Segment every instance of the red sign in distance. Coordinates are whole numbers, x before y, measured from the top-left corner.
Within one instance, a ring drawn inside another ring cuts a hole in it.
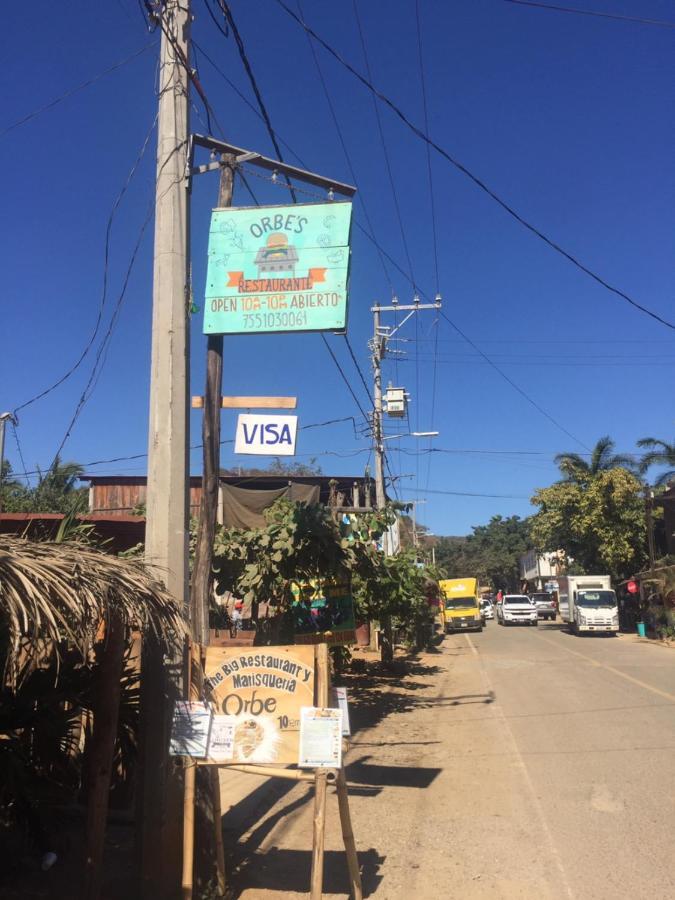
[[[635,594],[639,592],[639,588],[637,583],[632,580],[627,582],[626,589],[631,594]]]

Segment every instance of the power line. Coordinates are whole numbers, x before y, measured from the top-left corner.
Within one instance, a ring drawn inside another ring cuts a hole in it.
[[[440,291],[437,232],[433,180],[430,145],[426,142],[426,153],[430,198],[431,215],[436,291],[437,295]],[[429,133],[428,109],[421,32],[419,0],[415,0],[415,8],[418,54],[423,105],[424,125],[425,133]]]
[[[323,342],[339,372],[350,393],[366,422],[369,422],[369,416],[364,410],[353,389],[350,382],[340,364],[324,334],[322,332],[320,335]]]
[[[104,309],[107,297],[111,235],[113,222],[120,205],[143,159],[157,121],[156,114],[141,146],[140,150],[127,176],[123,185],[114,202],[107,220],[104,253],[104,264],[102,294],[96,321],[92,334],[77,360],[60,378],[31,398],[17,406],[14,412],[15,414],[43,398],[59,387],[75,373],[89,353],[98,334],[102,321]]]
[[[14,438],[16,443],[17,449],[18,454],[23,468],[25,471],[26,467],[25,460],[23,455],[18,433],[16,426],[17,422],[16,417],[13,416],[10,420],[12,426]],[[26,478],[27,485],[29,483],[28,478]]]
[[[437,230],[433,176],[430,144],[425,144],[429,189],[432,231],[436,294],[440,296],[440,281],[439,274]],[[415,0],[415,10],[418,56],[422,97],[423,103],[424,125],[425,132],[429,133],[428,107],[422,42],[419,0]],[[435,333],[433,375],[432,376],[432,388],[430,430],[434,428],[437,374],[438,362],[438,316],[434,321]],[[432,457],[430,453],[427,461],[426,488],[430,483]],[[419,370],[419,354],[416,350],[416,374]],[[429,450],[433,439],[429,438]]]
[[[314,44],[309,34],[305,33],[309,47],[330,114],[334,124],[348,167],[352,181],[357,190],[357,195],[360,201],[370,232],[373,237],[375,233],[370,215],[356,175],[355,169],[342,132],[334,105],[328,89],[326,81],[318,59]],[[385,278],[388,283],[391,295],[393,293],[393,285],[381,250],[378,249],[378,254]],[[296,0],[298,9],[303,16],[300,0]]]
[[[531,405],[557,428],[585,449],[591,451],[585,444],[562,425],[532,398],[515,382],[463,332],[442,310],[440,314],[451,326],[499,375]]]
[[[490,197],[521,225],[580,270],[607,290],[623,299],[632,306],[670,329],[675,330],[675,325],[638,302],[622,290],[612,285],[539,229],[528,221],[480,178],[429,137],[425,131],[414,124],[396,104],[374,86],[371,81],[360,73],[320,36],[282,0],[276,0],[277,4],[316,40],[362,84],[392,110],[395,114],[418,138],[427,143],[452,165]]]
[[[106,359],[108,345],[114,331],[134,266],[146,229],[153,217],[155,206],[154,200],[143,222],[127,268],[120,293],[107,330],[102,340],[95,358],[92,370],[63,437],[55,454],[51,467],[54,467],[83,409],[93,392]]]
[[[374,407],[374,401],[368,384],[356,357],[353,349],[346,332],[342,333],[348,350],[356,368],[369,400]]]
[[[233,17],[228,3],[223,0],[216,0],[226,21],[231,29],[242,62],[254,93],[268,132],[279,161],[283,161],[281,150],[266,107],[256,79],[251,66],[242,38]],[[286,181],[294,203],[296,203],[297,199],[289,177],[284,175]],[[209,4],[205,1],[207,8]]]
[[[100,465],[144,459],[148,456],[147,452],[140,453],[90,461],[82,464],[82,468],[88,468]],[[299,430],[309,430],[345,422],[351,422],[355,429],[355,419],[351,416],[347,416],[306,425],[299,426]],[[24,471],[14,475],[27,477],[42,474],[43,470],[38,468],[34,470],[26,470],[25,464],[21,455],[22,462],[24,466]],[[235,439],[225,439],[220,441],[220,445],[233,444]],[[199,443],[190,446],[190,451],[203,448],[203,444]]]
[[[403,223],[396,186],[393,176],[389,154],[384,136],[382,123],[376,95],[373,93],[373,104],[382,150],[398,223],[409,270],[411,281],[415,284],[414,272],[408,244]],[[356,0],[353,0],[353,8],[368,78],[372,80],[371,72],[364,34]]]
[[[675,28],[675,23],[662,20],[655,20],[601,12],[560,6],[541,3],[533,0],[505,0],[505,2],[548,10],[609,19],[670,28]]]
[[[469,497],[476,498],[499,499],[503,499],[530,500],[530,497],[519,495],[493,494],[435,489],[430,489],[424,493]],[[401,489],[407,492],[413,490],[405,487]]]
[[[51,109],[70,97],[84,89],[94,84],[110,73],[122,67],[144,53],[152,47],[156,46],[156,41],[151,41],[138,50],[91,78],[70,89],[58,97],[46,104],[34,110],[3,129],[0,133],[0,139],[13,130]]]

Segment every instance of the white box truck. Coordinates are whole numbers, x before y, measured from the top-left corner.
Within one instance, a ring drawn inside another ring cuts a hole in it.
[[[579,634],[585,632],[618,632],[619,628],[617,597],[611,585],[610,576],[595,576],[591,575],[577,576],[558,576],[558,599],[559,611],[563,622],[568,623],[570,631]]]

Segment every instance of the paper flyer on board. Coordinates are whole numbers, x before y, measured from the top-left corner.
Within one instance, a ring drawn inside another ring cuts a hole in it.
[[[330,708],[302,707],[300,713],[300,744],[298,765],[302,768],[340,768],[342,752],[342,710]]]

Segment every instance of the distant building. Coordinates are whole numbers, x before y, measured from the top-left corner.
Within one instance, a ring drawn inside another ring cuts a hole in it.
[[[264,525],[263,512],[280,498],[311,503],[322,503],[345,513],[372,508],[372,482],[370,478],[320,475],[299,476],[293,475],[235,475],[220,473],[219,494],[217,512],[218,522],[228,527],[252,528]],[[82,475],[81,480],[89,483],[89,514],[110,517],[138,514],[142,517],[145,510],[147,482],[146,476]],[[197,518],[201,501],[202,477],[193,475],[190,479],[190,515]]]
[[[565,559],[563,550],[539,555],[535,550],[531,550],[519,558],[519,571],[522,591],[545,591],[548,585],[553,590],[557,589],[556,579],[558,575],[563,574],[563,566]]]

